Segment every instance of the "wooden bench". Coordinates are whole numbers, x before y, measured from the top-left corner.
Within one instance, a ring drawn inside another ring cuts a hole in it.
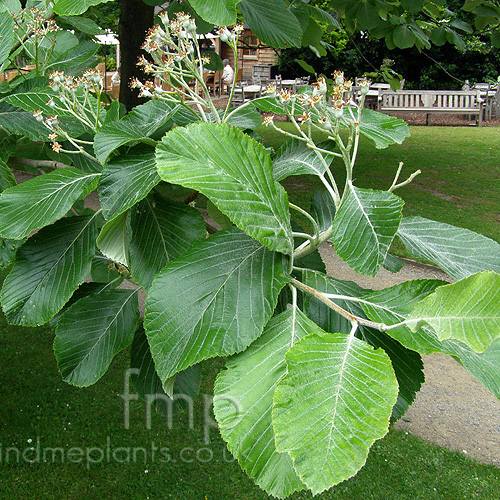
[[[431,113],[464,114],[477,116],[476,122],[480,127],[483,124],[484,102],[480,95],[480,91],[476,90],[468,91],[416,90],[401,90],[395,91],[380,90],[378,97],[378,110],[382,112],[419,112],[426,113],[427,117],[427,124],[431,125]]]

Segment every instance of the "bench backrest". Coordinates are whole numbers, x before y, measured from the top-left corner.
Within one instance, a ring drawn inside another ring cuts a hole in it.
[[[400,90],[396,91],[380,91],[379,98],[381,109],[388,108],[410,108],[414,109],[425,108],[450,109],[479,109],[482,102],[479,91],[439,91],[411,90]]]

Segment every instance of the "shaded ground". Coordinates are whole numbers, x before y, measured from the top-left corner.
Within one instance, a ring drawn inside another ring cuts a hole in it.
[[[414,403],[402,419],[396,423],[396,427],[407,431],[416,436],[449,449],[461,452],[474,459],[500,467],[500,401],[451,357],[443,354],[432,354],[423,356],[426,380]],[[399,273],[394,274],[382,269],[374,279],[357,274],[336,256],[332,245],[326,243],[320,250],[327,267],[328,273],[338,278],[355,281],[362,286],[370,288],[383,288],[416,278],[448,279],[443,272],[433,267],[407,261]]]

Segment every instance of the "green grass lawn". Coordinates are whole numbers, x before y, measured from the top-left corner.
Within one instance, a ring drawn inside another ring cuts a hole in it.
[[[416,215],[470,229],[483,234],[500,242],[500,129],[492,127],[410,127],[411,135],[400,145],[395,145],[379,151],[367,139],[360,140],[360,149],[354,173],[355,184],[359,187],[378,189],[389,189],[400,161],[404,162],[401,180],[420,168],[422,173],[409,185],[395,192],[405,200],[404,216]],[[323,186],[313,175],[288,178],[284,183],[292,202],[307,207],[312,194]],[[268,128],[261,127],[260,132],[266,145],[277,147],[285,140],[284,136]],[[343,166],[339,160],[335,160],[332,169],[336,178],[343,182]],[[292,132],[292,125],[288,123],[279,124]]]
[[[256,500],[270,498],[254,485],[225,451],[225,446],[215,429],[210,429],[210,443],[204,442],[204,394],[211,395],[214,376],[223,365],[221,359],[203,364],[205,381],[194,412],[194,424],[190,427],[186,413],[175,416],[170,424],[158,415],[153,415],[151,428],[147,428],[145,405],[139,401],[131,401],[130,428],[125,428],[122,394],[128,353],[121,353],[103,379],[88,389],[79,389],[65,384],[58,373],[52,349],[53,334],[45,328],[32,329],[8,326],[2,316],[0,325],[0,499],[131,500],[162,499],[195,500]],[[475,230],[500,241],[500,205],[498,198],[500,183],[500,131],[492,128],[458,128],[414,127],[410,138],[402,145],[379,151],[362,141],[355,178],[359,187],[388,188],[399,161],[404,161],[406,175],[419,168],[424,172],[413,184],[398,192],[406,200],[405,215],[420,215]],[[403,432],[391,431],[388,436],[375,444],[366,465],[356,477],[315,498],[327,500],[412,500],[416,499],[431,500],[498,500],[500,496],[500,469],[476,463],[463,456],[426,443]],[[299,177],[286,181],[293,202],[307,206],[311,195],[320,187],[315,178]],[[282,137],[276,137],[266,129],[263,133],[268,144],[278,145]],[[37,445],[49,460],[45,463],[37,461],[37,452],[28,449]],[[291,498],[295,500],[312,498],[309,494],[299,493]],[[98,463],[87,463],[82,452]],[[49,448],[56,449],[54,462]]]

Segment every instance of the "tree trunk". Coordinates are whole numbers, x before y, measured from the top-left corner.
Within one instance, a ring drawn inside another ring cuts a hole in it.
[[[144,82],[145,76],[141,69],[136,65],[139,55],[144,53],[139,49],[144,42],[147,30],[153,25],[154,11],[154,7],[147,5],[140,0],[121,0],[121,11],[118,32],[120,43],[120,102],[123,103],[128,111],[145,101],[138,98],[138,89],[131,90],[129,86],[131,79],[135,77]]]

